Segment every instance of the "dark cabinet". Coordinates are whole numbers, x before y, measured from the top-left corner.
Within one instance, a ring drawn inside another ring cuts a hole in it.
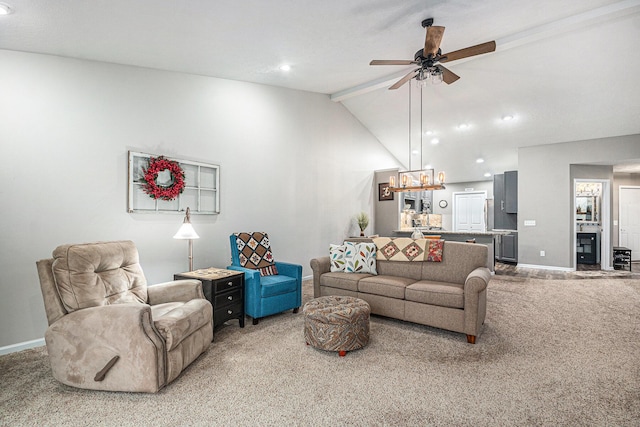
[[[631,250],[626,247],[613,247],[614,270],[619,270],[628,268],[630,272],[632,268],[631,265]]]
[[[504,211],[509,214],[516,214],[518,210],[518,171],[508,171],[504,173]]]
[[[493,187],[494,197],[494,229],[505,230],[517,230],[517,171],[509,171],[502,174],[498,174],[494,175],[494,183]]]
[[[596,264],[596,233],[577,233],[577,244],[576,248],[577,254],[577,264]]]
[[[494,247],[495,257],[497,261],[506,262],[510,262],[517,263],[518,257],[518,232],[514,232],[507,235],[496,235],[494,242]]]

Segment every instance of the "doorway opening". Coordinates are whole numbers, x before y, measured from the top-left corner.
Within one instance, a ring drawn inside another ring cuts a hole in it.
[[[610,181],[599,179],[575,179],[573,189],[573,212],[574,246],[575,250],[573,255],[574,261],[574,267],[577,271],[586,270],[612,270],[611,223],[611,210]]]

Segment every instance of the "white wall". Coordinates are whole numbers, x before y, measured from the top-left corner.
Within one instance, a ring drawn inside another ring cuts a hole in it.
[[[327,96],[248,83],[56,57],[0,50],[0,159],[0,199],[2,203],[0,262],[0,347],[43,337],[46,320],[34,261],[48,257],[59,244],[104,240],[130,239],[136,242],[149,284],[172,279],[173,273],[187,271],[187,242],[171,239],[184,217],[179,214],[127,214],[127,149],[221,165],[221,215],[192,217],[195,228],[202,238],[194,242],[194,267],[227,266],[230,258],[228,235],[234,231],[269,231],[276,260],[302,263],[305,275],[310,275],[309,259],[326,253],[328,244],[348,236],[353,216],[362,211],[372,212],[374,170],[399,166],[383,147],[341,104],[331,102]]]

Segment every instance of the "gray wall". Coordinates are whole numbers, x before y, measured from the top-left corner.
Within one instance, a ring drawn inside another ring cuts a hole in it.
[[[536,265],[571,269],[573,251],[573,196],[573,182],[571,174],[571,165],[612,163],[632,159],[640,159],[640,135],[625,136],[521,148],[518,153],[518,164],[519,180],[518,184],[519,202],[518,211],[519,249],[519,264]],[[524,220],[536,220],[536,227],[524,227]],[[538,255],[542,249],[546,252],[545,258]],[[584,178],[594,178],[592,175]]]
[[[397,175],[399,168],[375,171],[374,186],[375,198],[374,209],[375,215],[374,219],[375,223],[374,233],[383,236],[393,236],[393,230],[398,229],[399,216],[400,210],[400,193],[394,193],[394,200],[378,201],[378,185],[381,183],[389,183],[389,177],[392,175]]]
[[[48,257],[59,244],[102,240],[131,239],[136,243],[149,284],[172,279],[174,273],[188,270],[186,242],[172,239],[184,217],[180,214],[127,214],[127,149],[221,165],[221,214],[216,216],[193,216],[194,227],[201,237],[194,242],[194,268],[228,265],[230,257],[228,235],[234,231],[269,231],[276,260],[296,262],[304,266],[304,275],[310,275],[309,259],[328,252],[328,243],[340,241],[357,230],[352,218],[361,211],[373,212],[373,170],[399,166],[393,157],[341,104],[330,101],[328,96],[255,84],[72,59],[0,50],[0,117],[0,157],[3,161],[0,171],[2,210],[0,260],[0,347],[44,337],[46,319],[34,261]]]

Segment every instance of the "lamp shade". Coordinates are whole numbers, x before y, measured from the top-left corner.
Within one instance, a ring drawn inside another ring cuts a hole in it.
[[[191,223],[183,223],[177,232],[173,237],[175,239],[197,239],[200,237],[199,236],[195,231]]]
[[[186,208],[185,217],[183,223],[176,234],[172,237],[175,239],[198,239],[199,237],[191,224],[190,219],[190,208],[188,207]]]

